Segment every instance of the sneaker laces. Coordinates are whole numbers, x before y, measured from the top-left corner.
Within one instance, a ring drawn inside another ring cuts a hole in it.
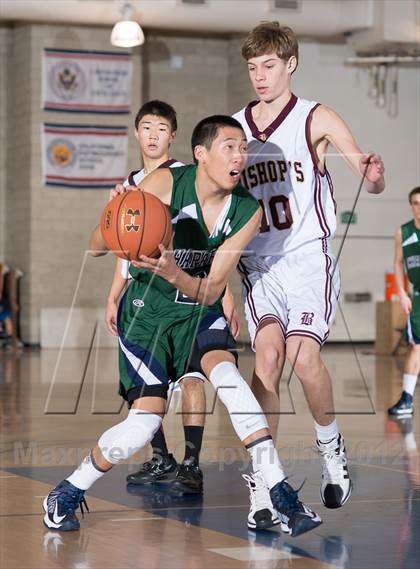
[[[257,472],[251,475],[243,474],[242,476],[246,483],[248,487],[250,494],[251,505],[252,509],[258,511],[267,508],[271,510],[273,509],[273,507],[268,487],[261,473]]]
[[[147,472],[153,469],[154,466],[160,462],[160,460],[158,460],[162,457],[157,456],[153,456],[150,460],[145,462],[142,466],[141,470]]]
[[[323,461],[322,469],[323,468],[322,476],[329,484],[341,484],[344,478],[344,471],[343,467],[346,463],[346,458],[344,453],[341,449],[341,440],[335,440],[334,440],[326,444],[318,441],[318,449]]]
[[[296,490],[293,489],[287,481],[286,477],[281,484],[281,488],[276,486],[271,491],[273,499],[276,503],[276,510],[277,508],[277,502],[281,509],[281,513],[285,513],[290,518],[295,513],[305,511],[303,504],[298,498],[298,494],[305,482],[306,478],[302,483],[300,487]]]
[[[56,496],[52,496],[52,498],[57,498],[62,509],[66,514],[74,514],[75,510],[79,507],[83,518],[84,517],[85,509],[88,514],[90,511],[88,505],[84,496],[84,491],[77,489],[74,491],[57,492]]]

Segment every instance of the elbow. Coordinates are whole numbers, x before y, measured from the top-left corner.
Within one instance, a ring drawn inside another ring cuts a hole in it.
[[[92,249],[88,251],[91,256],[94,257],[99,257],[103,256],[107,254],[107,251],[103,251],[93,250]]]

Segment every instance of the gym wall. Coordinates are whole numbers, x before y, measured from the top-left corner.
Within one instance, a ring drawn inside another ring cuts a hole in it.
[[[127,117],[46,113],[41,110],[41,56],[43,47],[109,50],[109,28],[34,25],[0,26],[0,115],[2,122],[0,145],[0,259],[24,270],[21,289],[21,323],[23,339],[31,343],[40,343],[41,311],[44,311],[44,325],[55,325],[54,319],[62,319],[62,313],[53,310],[73,305],[83,313],[96,309],[101,314],[112,278],[113,258],[92,259],[85,256],[90,231],[96,224],[108,194],[107,190],[71,190],[41,187],[40,123],[49,121],[85,124],[132,125],[135,114],[142,102],[151,98],[160,98],[173,104],[178,111],[179,131],[171,156],[189,162],[191,155],[189,141],[192,128],[205,115],[238,110],[253,98],[245,65],[240,56],[240,39],[234,38],[146,32],[147,44],[133,50],[133,70],[132,115]],[[344,45],[302,41],[300,47],[300,64],[294,78],[294,92],[303,97],[321,101],[337,110],[349,124],[363,149],[374,149],[383,155],[387,170],[387,192],[381,197],[362,194],[358,206],[357,224],[352,226],[341,259],[343,284],[342,292],[371,292],[373,301],[383,297],[383,272],[392,265],[392,237],[396,226],[410,217],[406,196],[409,190],[419,183],[419,106],[420,82],[417,68],[400,68],[400,86],[399,116],[392,120],[367,97],[367,73],[343,66],[344,59],[354,53]],[[339,158],[331,156],[327,162],[333,175],[338,213],[351,208],[359,180]],[[342,300],[343,312],[354,339],[374,339],[374,303],[347,303]],[[129,170],[140,167],[135,137],[130,133]],[[348,336],[339,317],[331,335],[333,339],[347,340]],[[345,226],[338,223],[338,235],[342,235]],[[234,289],[240,287],[235,279]]]

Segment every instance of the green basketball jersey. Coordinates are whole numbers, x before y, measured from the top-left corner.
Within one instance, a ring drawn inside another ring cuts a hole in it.
[[[244,188],[238,184],[229,197],[215,224],[211,234],[207,231],[195,188],[196,172],[195,164],[169,169],[173,179],[173,188],[170,208],[174,233],[174,255],[178,266],[192,276],[199,277],[204,277],[209,274],[212,262],[218,248],[229,238],[239,231],[250,219],[259,208],[257,200]],[[149,292],[154,290],[163,294],[168,301],[177,305],[192,305],[196,303],[184,295],[165,280],[148,271],[136,269],[132,265],[129,272],[133,278],[149,285]],[[220,307],[220,298],[215,307]]]
[[[415,227],[414,219],[401,226],[402,246],[404,261],[409,280],[413,285],[415,291],[420,291],[420,230]]]

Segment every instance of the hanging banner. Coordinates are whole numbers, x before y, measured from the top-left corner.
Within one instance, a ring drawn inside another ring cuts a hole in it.
[[[42,127],[42,152],[43,184],[47,186],[57,186],[71,188],[110,188],[123,181],[126,177],[127,165],[127,151],[128,131],[127,127],[86,125],[69,125],[50,123],[44,123]]]
[[[131,53],[125,52],[111,52],[49,49],[45,48],[43,52],[43,83],[42,105],[44,110],[49,111],[110,114],[126,114],[130,112],[132,71]]]

